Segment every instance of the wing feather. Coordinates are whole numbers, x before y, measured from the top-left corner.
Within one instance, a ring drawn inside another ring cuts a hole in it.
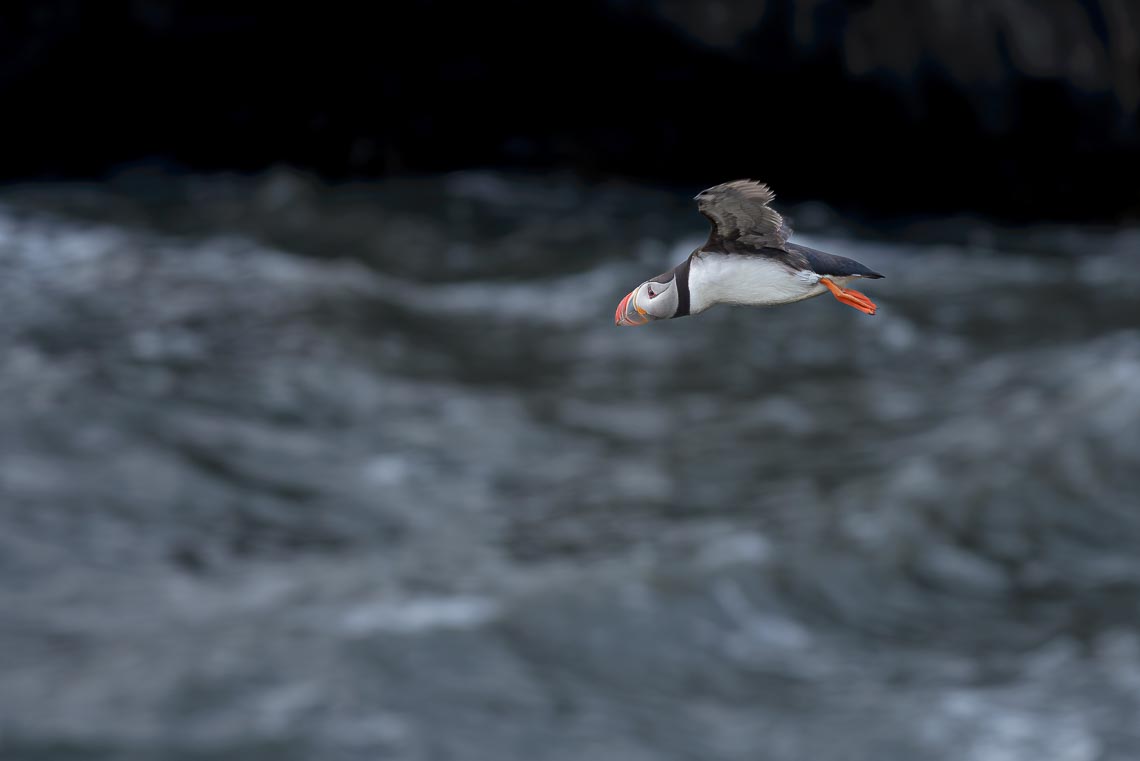
[[[792,232],[779,213],[768,205],[776,196],[764,183],[748,180],[737,180],[712,187],[703,191],[695,197],[699,211],[713,224],[705,249],[723,251],[727,253],[743,253],[767,248],[783,250]]]

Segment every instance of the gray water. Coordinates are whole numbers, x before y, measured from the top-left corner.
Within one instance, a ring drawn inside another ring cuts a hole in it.
[[[625,330],[612,326],[613,306],[632,286],[680,261],[705,233],[686,195],[624,185],[472,174],[331,188],[279,171],[259,178],[129,175],[115,184],[7,187],[0,200],[0,757],[18,759],[742,760],[1106,761],[1140,759],[1140,231],[1044,226],[1012,230],[962,217],[863,231],[821,206],[787,207],[804,243],[854,257],[888,276],[863,288],[881,307],[872,319],[827,298],[769,310],[718,308],[699,317]]]

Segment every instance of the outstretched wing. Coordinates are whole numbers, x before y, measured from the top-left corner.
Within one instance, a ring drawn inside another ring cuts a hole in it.
[[[775,198],[774,194],[765,184],[749,180],[737,180],[712,187],[703,191],[695,197],[700,212],[712,222],[713,227],[704,249],[722,251],[726,253],[746,253],[766,248],[783,250],[792,231],[778,213],[768,205]]]

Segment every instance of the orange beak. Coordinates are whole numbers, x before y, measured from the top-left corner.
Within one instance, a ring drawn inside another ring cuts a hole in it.
[[[643,325],[649,322],[649,318],[644,310],[637,307],[635,295],[641,286],[639,286],[624,297],[619,304],[615,312],[615,325],[620,326],[634,326]]]

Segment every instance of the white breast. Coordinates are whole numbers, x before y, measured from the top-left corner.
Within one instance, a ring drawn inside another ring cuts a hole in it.
[[[827,292],[819,282],[821,276],[809,270],[794,270],[776,260],[762,256],[725,255],[705,252],[692,259],[689,280],[691,313],[696,314],[718,303],[745,305],[774,305],[795,302]],[[831,278],[842,284],[847,278]]]

